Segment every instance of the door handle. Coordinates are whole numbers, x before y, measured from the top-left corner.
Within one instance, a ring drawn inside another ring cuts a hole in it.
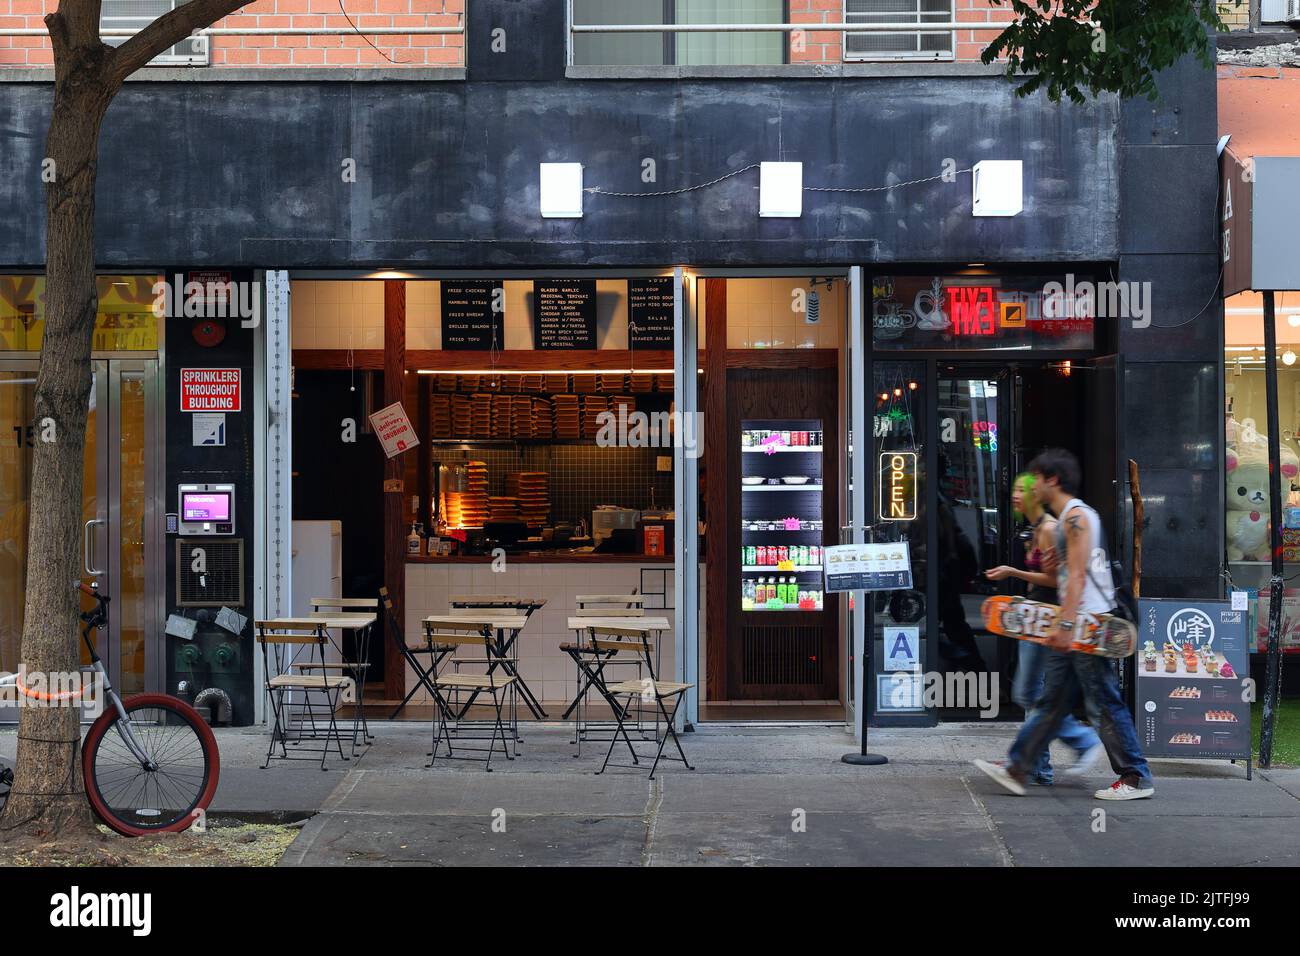
[[[92,526],[106,524],[106,519],[92,519],[84,523],[83,532],[83,563],[86,574],[93,577],[97,577],[105,573],[103,569],[97,569],[93,567],[92,560],[93,541]]]

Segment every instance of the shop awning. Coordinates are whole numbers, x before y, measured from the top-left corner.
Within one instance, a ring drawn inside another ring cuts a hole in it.
[[[1221,161],[1222,185],[1222,227],[1225,297],[1246,290],[1300,290],[1300,261],[1293,253],[1300,220],[1300,69],[1220,66],[1218,84],[1219,135],[1232,135]]]

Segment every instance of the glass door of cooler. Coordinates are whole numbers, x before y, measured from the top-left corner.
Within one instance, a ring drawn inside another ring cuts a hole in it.
[[[743,420],[741,440],[742,485],[741,570],[741,608],[743,612],[764,613],[780,611],[813,612],[823,610],[822,547],[825,529],[822,511],[823,485],[823,436],[821,420]]]

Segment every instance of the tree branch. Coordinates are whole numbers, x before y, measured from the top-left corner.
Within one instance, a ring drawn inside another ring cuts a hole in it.
[[[247,4],[250,0],[190,0],[154,20],[116,49],[110,70],[115,80],[122,81],[169,48],[187,37],[196,30],[209,26]]]

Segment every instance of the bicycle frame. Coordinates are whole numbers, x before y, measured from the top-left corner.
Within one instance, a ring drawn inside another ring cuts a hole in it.
[[[86,625],[82,632],[82,637],[91,659],[90,668],[102,685],[110,703],[118,715],[118,719],[114,722],[119,735],[132,755],[140,762],[143,769],[150,771],[156,770],[157,766],[143,749],[134,733],[131,721],[120,697],[113,687],[107,671],[90,637],[92,631],[102,629],[107,626],[107,600],[96,593],[94,597],[97,602],[96,609],[79,615]],[[0,688],[18,687],[19,674],[15,673],[0,678]]]

